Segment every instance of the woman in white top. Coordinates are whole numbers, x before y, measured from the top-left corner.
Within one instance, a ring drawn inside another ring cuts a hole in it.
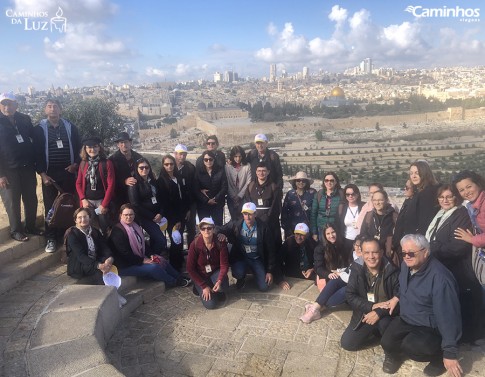
[[[351,254],[355,238],[360,234],[360,228],[357,220],[362,208],[366,203],[362,201],[359,188],[354,184],[349,184],[344,187],[345,201],[340,204],[338,210],[338,224],[340,228],[340,233],[344,236],[343,242],[344,250],[350,262],[352,261]]]
[[[228,183],[228,188],[227,203],[230,214],[232,220],[237,220],[242,218],[241,211],[245,192],[248,185],[251,180],[251,173],[250,166],[247,162],[244,150],[241,146],[235,146],[230,150],[229,162],[225,165],[225,169]]]

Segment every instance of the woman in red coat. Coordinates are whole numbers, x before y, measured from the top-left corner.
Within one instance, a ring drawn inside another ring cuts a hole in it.
[[[101,140],[97,137],[88,137],[83,140],[83,145],[80,155],[82,160],[79,167],[76,183],[76,187],[77,193],[80,199],[80,206],[83,208],[91,208],[98,217],[99,225],[103,234],[106,235],[107,228],[111,225],[111,220],[110,205],[114,197],[115,183],[115,175],[113,163],[107,159]]]

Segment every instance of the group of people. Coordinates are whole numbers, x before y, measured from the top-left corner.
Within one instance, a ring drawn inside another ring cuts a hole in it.
[[[54,252],[65,231],[45,224],[45,232],[35,226],[37,205],[35,173],[40,174],[46,217],[60,190],[77,195],[80,208],[74,212],[74,225],[67,234],[68,274],[77,278],[88,276],[98,279],[116,265],[120,275],[144,276],[163,281],[169,286],[188,286],[193,280],[194,290],[206,308],[213,309],[224,300],[229,284],[227,275],[230,267],[238,289],[244,289],[248,272],[252,272],[258,289],[266,292],[274,282],[284,289],[291,288],[285,277],[313,280],[320,291],[315,302],[308,303],[300,320],[306,324],[318,319],[327,308],[347,302],[353,310],[352,319],[341,340],[342,348],[357,350],[375,336],[380,337],[385,352],[384,373],[395,373],[404,357],[431,361],[424,373],[435,376],[446,368],[455,377],[462,373],[457,357],[458,341],[472,342],[484,335],[482,313],[485,281],[485,183],[482,177],[472,171],[462,171],[448,184],[439,184],[427,162],[421,159],[411,164],[405,188],[406,199],[400,209],[391,202],[381,183],[370,183],[367,204],[363,201],[359,188],[351,183],[342,188],[335,172],[324,173],[321,190],[312,188],[313,180],[302,170],[288,180],[292,187],[283,198],[283,176],[278,153],[268,148],[268,138],[261,133],[254,138],[255,148],[246,153],[240,145],[231,148],[227,160],[215,135],[206,137],[206,149],[193,165],[187,159],[187,147],[179,143],[172,154],[163,155],[161,171],[155,176],[149,160],[132,150],[132,140],[127,132],[121,132],[116,140],[118,150],[108,158],[100,138],[91,135],[81,141],[77,127],[61,116],[62,106],[56,99],[46,100],[45,117],[35,128],[29,117],[17,111],[18,104],[13,93],[3,93],[0,99],[0,193],[8,214],[12,238],[23,243],[32,235],[46,235],[46,252]],[[186,262],[188,277],[182,273],[184,259],[184,230],[187,234],[188,255]],[[25,211],[25,227],[21,222],[21,200]],[[226,203],[231,220],[223,218]]]

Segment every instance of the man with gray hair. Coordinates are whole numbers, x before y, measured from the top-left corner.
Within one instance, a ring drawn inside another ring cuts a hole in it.
[[[426,376],[437,376],[442,374],[446,369],[451,376],[458,377],[464,373],[457,358],[458,350],[457,344],[461,336],[461,317],[457,283],[449,270],[430,254],[429,243],[423,235],[417,234],[408,234],[402,238],[401,242],[403,261],[399,278],[400,288],[399,298],[400,306],[400,315],[391,322],[382,337],[381,344],[385,353],[383,372],[391,374],[396,373],[402,362],[403,356],[419,361],[430,361],[423,371]]]

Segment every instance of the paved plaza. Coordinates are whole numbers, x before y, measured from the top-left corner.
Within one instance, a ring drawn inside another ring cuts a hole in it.
[[[263,376],[388,376],[381,371],[383,352],[377,341],[373,346],[358,352],[348,352],[341,349],[339,344],[341,335],[350,319],[351,311],[345,306],[324,314],[323,318],[308,325],[303,324],[298,320],[307,301],[315,298],[318,292],[316,287],[309,281],[291,280],[293,288],[288,292],[275,287],[268,293],[259,293],[250,285],[242,292],[236,291],[232,286],[224,307],[211,311],[205,309],[189,288],[170,289],[137,309],[115,332],[106,350],[112,364],[127,376],[252,376],[256,377]],[[483,376],[485,368],[485,347],[462,347],[462,364],[467,376]],[[407,360],[395,376],[422,376],[425,364]]]

